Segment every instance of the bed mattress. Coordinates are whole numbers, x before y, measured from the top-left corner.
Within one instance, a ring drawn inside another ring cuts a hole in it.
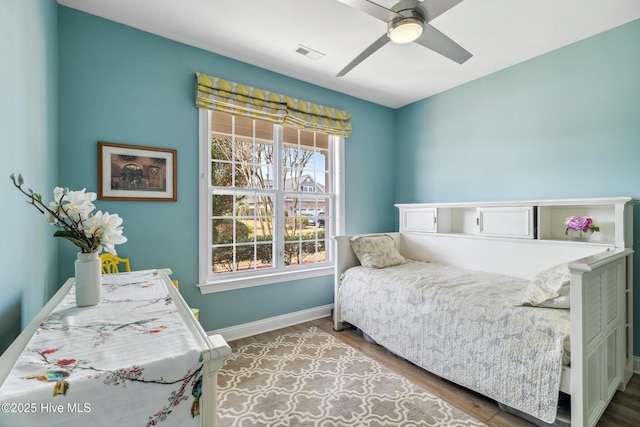
[[[570,362],[570,331],[569,310],[520,306],[520,300],[529,281],[509,276],[459,269],[432,263],[411,261],[405,264],[381,269],[351,268],[341,276],[340,297],[340,310],[343,320],[361,329],[382,346],[431,372],[547,422],[552,422],[555,418],[562,365]]]

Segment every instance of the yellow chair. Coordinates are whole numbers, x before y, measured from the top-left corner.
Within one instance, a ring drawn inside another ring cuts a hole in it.
[[[120,264],[123,264],[124,271],[129,272],[131,271],[130,263],[128,258],[121,258],[117,256],[107,253],[105,253],[100,255],[103,274],[109,274],[118,273],[120,270]]]

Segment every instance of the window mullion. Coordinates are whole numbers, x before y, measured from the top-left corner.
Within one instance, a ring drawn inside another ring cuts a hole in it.
[[[333,136],[329,139],[330,147],[330,151],[332,159],[330,165],[329,181],[332,189],[332,210],[334,217],[330,231],[331,235],[325,236],[328,238],[337,235],[341,235],[345,233],[344,207],[345,207],[345,164],[344,162],[345,156],[344,137]],[[334,260],[334,254],[330,254],[330,259]]]
[[[283,188],[283,167],[282,163],[283,135],[282,126],[274,125],[274,147],[273,154],[274,176],[275,204],[274,211],[274,242],[274,260],[277,268],[283,268],[285,265],[284,256],[285,234],[285,223],[286,219],[284,215],[285,209],[285,188]]]
[[[232,180],[231,188],[236,188],[237,164],[237,144],[236,137],[237,139],[236,130],[236,122],[237,118],[234,116],[231,117],[232,123],[231,140],[232,148],[231,155],[232,153],[231,160],[231,182]]]

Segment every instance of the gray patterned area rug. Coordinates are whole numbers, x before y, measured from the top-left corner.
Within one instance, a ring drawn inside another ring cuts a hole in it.
[[[228,357],[218,375],[218,427],[294,426],[404,427],[431,426],[485,426],[482,423],[354,349],[315,327],[300,331],[283,334],[272,340],[242,345]]]

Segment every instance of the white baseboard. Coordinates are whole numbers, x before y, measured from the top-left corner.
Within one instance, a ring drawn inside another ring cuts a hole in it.
[[[640,374],[640,356],[635,356],[634,354],[633,359],[633,370],[635,374]]]
[[[227,342],[290,326],[328,316],[330,315],[333,308],[333,304],[322,306],[265,319],[253,322],[206,332],[209,335],[221,335]]]

